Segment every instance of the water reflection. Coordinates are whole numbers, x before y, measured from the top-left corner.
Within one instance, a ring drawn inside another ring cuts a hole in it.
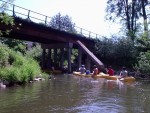
[[[150,109],[150,95],[149,97],[150,91],[150,84],[145,84],[142,82],[128,83],[124,83],[119,81],[115,81],[100,79],[95,80],[91,78],[84,78],[76,76],[70,75],[58,75],[50,80],[42,81],[24,86],[15,87],[2,90],[0,90],[0,113],[56,113],[92,113],[90,112],[97,113],[148,113]]]

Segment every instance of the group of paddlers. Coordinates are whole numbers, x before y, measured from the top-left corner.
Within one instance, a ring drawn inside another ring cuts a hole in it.
[[[92,73],[89,71],[91,70],[86,70],[85,65],[82,65],[79,69],[79,70],[81,73],[82,74],[86,73],[87,75],[90,74],[92,74],[92,78],[93,77],[97,75],[101,72],[99,68],[98,70],[98,68],[95,64],[93,67]],[[105,68],[106,75],[107,74],[110,76],[114,76],[115,71],[114,70],[111,66],[108,66],[108,68]],[[123,67],[119,75],[120,78],[123,78],[128,76],[128,72],[125,67]]]

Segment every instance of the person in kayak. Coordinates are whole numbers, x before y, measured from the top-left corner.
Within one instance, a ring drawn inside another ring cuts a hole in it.
[[[99,75],[99,71],[96,65],[93,66],[93,71],[92,75],[93,79],[98,73]]]
[[[79,72],[82,74],[84,74],[86,71],[85,65],[83,65],[79,68]]]
[[[120,73],[120,78],[123,78],[128,76],[128,70],[127,72],[126,67],[123,67],[121,72]]]
[[[114,75],[114,71],[110,65],[108,68],[107,74],[109,74],[109,76],[113,76]]]

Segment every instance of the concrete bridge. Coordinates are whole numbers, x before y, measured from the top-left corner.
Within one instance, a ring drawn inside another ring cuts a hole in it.
[[[64,57],[64,48],[66,48],[67,52],[68,69],[68,73],[72,71],[71,60],[71,54],[72,48],[77,48],[78,50],[78,59],[77,64],[79,68],[83,62],[83,59],[87,61],[83,63],[85,63],[87,69],[90,69],[91,65],[91,61],[101,68],[104,68],[103,64],[90,50],[91,47],[94,46],[94,38],[98,38],[99,35],[78,27],[76,26],[73,27],[78,31],[76,33],[72,33],[64,31],[62,31],[58,29],[51,28],[47,23],[48,23],[48,16],[40,14],[24,8],[9,3],[7,4],[12,5],[12,9],[6,8],[4,9],[4,13],[8,13],[11,16],[13,16],[15,24],[14,26],[1,24],[0,26],[0,30],[4,31],[4,30],[8,29],[12,29],[8,37],[8,35],[4,35],[4,37],[6,37],[16,39],[29,41],[41,43],[41,46],[43,50],[42,57],[42,67],[45,68],[48,63],[52,64],[51,58],[53,53],[53,55],[54,63],[58,63],[57,59],[58,54],[61,54],[61,58],[59,62],[59,66],[62,68],[63,67]],[[17,8],[23,9],[28,13],[26,14],[21,12],[17,12],[21,10],[14,10],[17,9]],[[32,16],[34,14],[39,15],[43,17],[44,19],[37,18],[40,16],[36,17]],[[46,60],[46,53],[48,57],[48,60]],[[4,3],[6,2],[2,1],[0,1]],[[40,23],[44,22],[43,23],[43,24]],[[60,51],[59,53],[57,52]]]

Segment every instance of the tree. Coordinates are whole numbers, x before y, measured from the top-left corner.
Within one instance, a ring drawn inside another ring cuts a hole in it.
[[[60,30],[69,32],[74,33],[76,32],[75,27],[74,29],[75,23],[72,22],[71,18],[67,15],[63,16],[59,13],[53,17],[52,18],[50,22],[50,26],[53,28],[58,29]]]
[[[19,40],[11,39],[2,37],[4,36],[2,35],[9,35],[9,32],[11,32],[11,29],[6,29],[8,30],[3,31],[5,30],[0,30],[0,41],[3,45],[4,44],[8,45],[8,47],[12,48],[16,51],[20,51],[21,53],[25,53],[26,46],[23,41]],[[13,0],[6,0],[6,1],[1,3],[0,6],[0,12],[1,10],[0,17],[0,24],[13,26],[14,25],[14,21],[13,17],[7,14],[5,10],[5,8],[10,7],[8,3],[8,2],[10,3],[11,1],[11,3],[15,1]]]
[[[148,0],[138,0],[140,4],[141,8],[141,13],[143,17],[144,23],[144,31],[147,32],[147,37],[148,35],[148,26],[147,19],[146,6],[149,5],[150,5],[150,2],[149,4]]]
[[[107,12],[107,16],[106,14],[107,19],[112,20],[114,21],[120,19],[123,23],[124,21],[125,28],[127,29],[127,33],[134,42],[135,39],[137,30],[138,26],[137,26],[138,24],[137,23],[140,18],[143,17],[144,21],[144,32],[147,32],[148,27],[147,25],[147,21],[146,6],[149,5],[148,0],[114,0],[116,1],[112,0],[108,0],[107,2],[107,6],[106,10]],[[147,36],[148,38],[148,35]]]
[[[94,50],[99,58],[107,65],[109,64],[110,65],[114,65],[114,67],[120,66],[124,66],[123,65],[128,67],[132,67],[132,64],[134,64],[136,60],[135,59],[138,53],[136,51],[135,47],[134,47],[132,42],[130,38],[126,37],[121,37],[113,36],[112,38],[108,38],[104,37],[103,40],[96,39],[95,48],[95,50]]]
[[[16,0],[3,0],[5,1],[0,4],[0,8],[8,7],[9,5],[8,6],[8,2],[11,3],[12,3]]]
[[[15,1],[13,0],[6,0],[6,1],[1,3],[0,6],[0,12],[1,10],[0,17],[0,23],[3,24],[10,25],[14,25],[14,22],[13,17],[12,17],[5,13],[5,8],[9,7],[8,2],[14,3],[13,2]],[[0,36],[4,34],[2,33],[9,34],[10,30],[6,30],[4,31],[0,30]]]

